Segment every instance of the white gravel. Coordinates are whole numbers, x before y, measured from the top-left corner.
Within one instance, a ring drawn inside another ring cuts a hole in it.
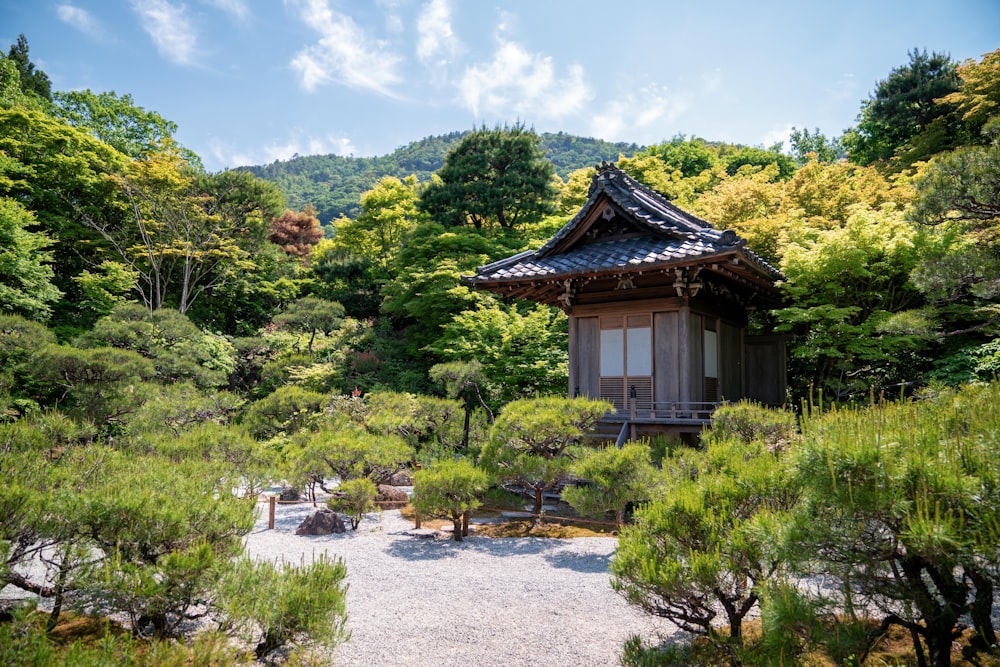
[[[343,667],[369,667],[374,665],[512,667],[528,666],[567,667],[617,665],[622,642],[634,633],[649,640],[676,632],[673,625],[629,607],[610,587],[608,565],[616,546],[615,538],[579,538],[571,539],[515,538],[495,539],[471,536],[464,543],[407,535],[414,525],[394,510],[368,515],[357,530],[338,535],[298,537],[293,533],[300,522],[314,510],[311,504],[278,505],[275,530],[268,530],[266,504],[252,534],[247,537],[247,552],[254,557],[296,563],[322,553],[344,559],[348,574],[348,624],[352,637],[334,651],[333,664]]]

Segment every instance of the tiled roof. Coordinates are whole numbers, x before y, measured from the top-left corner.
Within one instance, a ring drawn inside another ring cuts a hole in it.
[[[592,181],[587,202],[582,209],[539,250],[539,255],[550,251],[587,219],[592,208],[598,199],[598,193],[604,193],[636,222],[654,232],[671,235],[695,235],[718,239],[723,233],[714,229],[710,223],[673,205],[662,195],[640,183],[613,165],[603,165]]]
[[[470,283],[500,282],[554,278],[576,274],[624,271],[668,265],[723,254],[737,253],[756,266],[772,280],[781,279],[781,273],[745,247],[746,241],[730,230],[716,230],[707,222],[675,206],[658,193],[643,185],[612,165],[604,165],[593,179],[588,200],[580,212],[537,251],[529,251],[480,267],[476,275],[467,279]],[[564,243],[588,219],[602,192],[623,211],[636,227],[638,234],[600,241],[576,242],[567,248]]]
[[[566,252],[542,257],[537,253],[524,253],[480,268],[475,279],[494,281],[551,278],[588,272],[599,273],[618,270],[626,270],[672,263],[697,257],[718,254],[718,248],[700,239],[692,240],[667,239],[646,236],[610,240],[577,246]]]

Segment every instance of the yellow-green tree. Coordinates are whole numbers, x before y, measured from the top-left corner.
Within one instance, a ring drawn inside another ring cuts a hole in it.
[[[283,209],[282,197],[275,188],[245,172],[230,171],[212,175],[200,174],[191,167],[173,143],[165,142],[160,150],[132,162],[125,173],[115,178],[127,203],[127,216],[87,215],[84,220],[109,243],[118,255],[139,277],[136,289],[143,303],[151,312],[170,304],[184,314],[203,293],[219,287],[232,276],[231,270],[251,271],[256,268],[254,252],[265,241],[271,219]]]
[[[378,267],[383,276],[388,272],[406,236],[425,217],[416,207],[421,189],[414,175],[404,179],[388,176],[382,178],[372,189],[362,194],[360,202],[363,212],[355,219],[342,218],[333,222],[336,231],[335,244],[348,250],[351,254],[368,259]]]

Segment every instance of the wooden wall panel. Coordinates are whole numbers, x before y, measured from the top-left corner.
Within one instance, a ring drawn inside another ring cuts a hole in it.
[[[659,312],[654,314],[653,322],[654,336],[653,349],[654,361],[654,399],[659,403],[680,401],[678,366],[679,355],[678,350],[678,325],[679,317],[677,312]]]
[[[745,376],[746,380],[745,393],[746,397],[768,405],[780,406],[785,402],[786,382],[786,341],[785,336],[746,336],[745,341]]]
[[[578,385],[580,395],[598,399],[600,395],[599,360],[599,319],[595,317],[572,318],[576,320],[576,351],[571,346],[570,357],[575,368],[575,373],[571,373],[573,378],[570,390],[572,395]]]
[[[721,352],[720,365],[719,390],[722,398],[726,400],[737,400],[743,397],[742,374],[743,352],[742,329],[722,321],[720,328],[720,344]]]

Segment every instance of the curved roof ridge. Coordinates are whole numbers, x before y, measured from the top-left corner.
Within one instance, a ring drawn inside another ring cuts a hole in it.
[[[651,208],[656,209],[670,219],[683,225],[693,227],[696,232],[705,229],[716,229],[712,223],[677,206],[661,193],[632,177],[616,165],[606,163],[600,166],[596,179],[604,178],[604,182],[610,184],[620,181],[631,197],[646,204]]]

